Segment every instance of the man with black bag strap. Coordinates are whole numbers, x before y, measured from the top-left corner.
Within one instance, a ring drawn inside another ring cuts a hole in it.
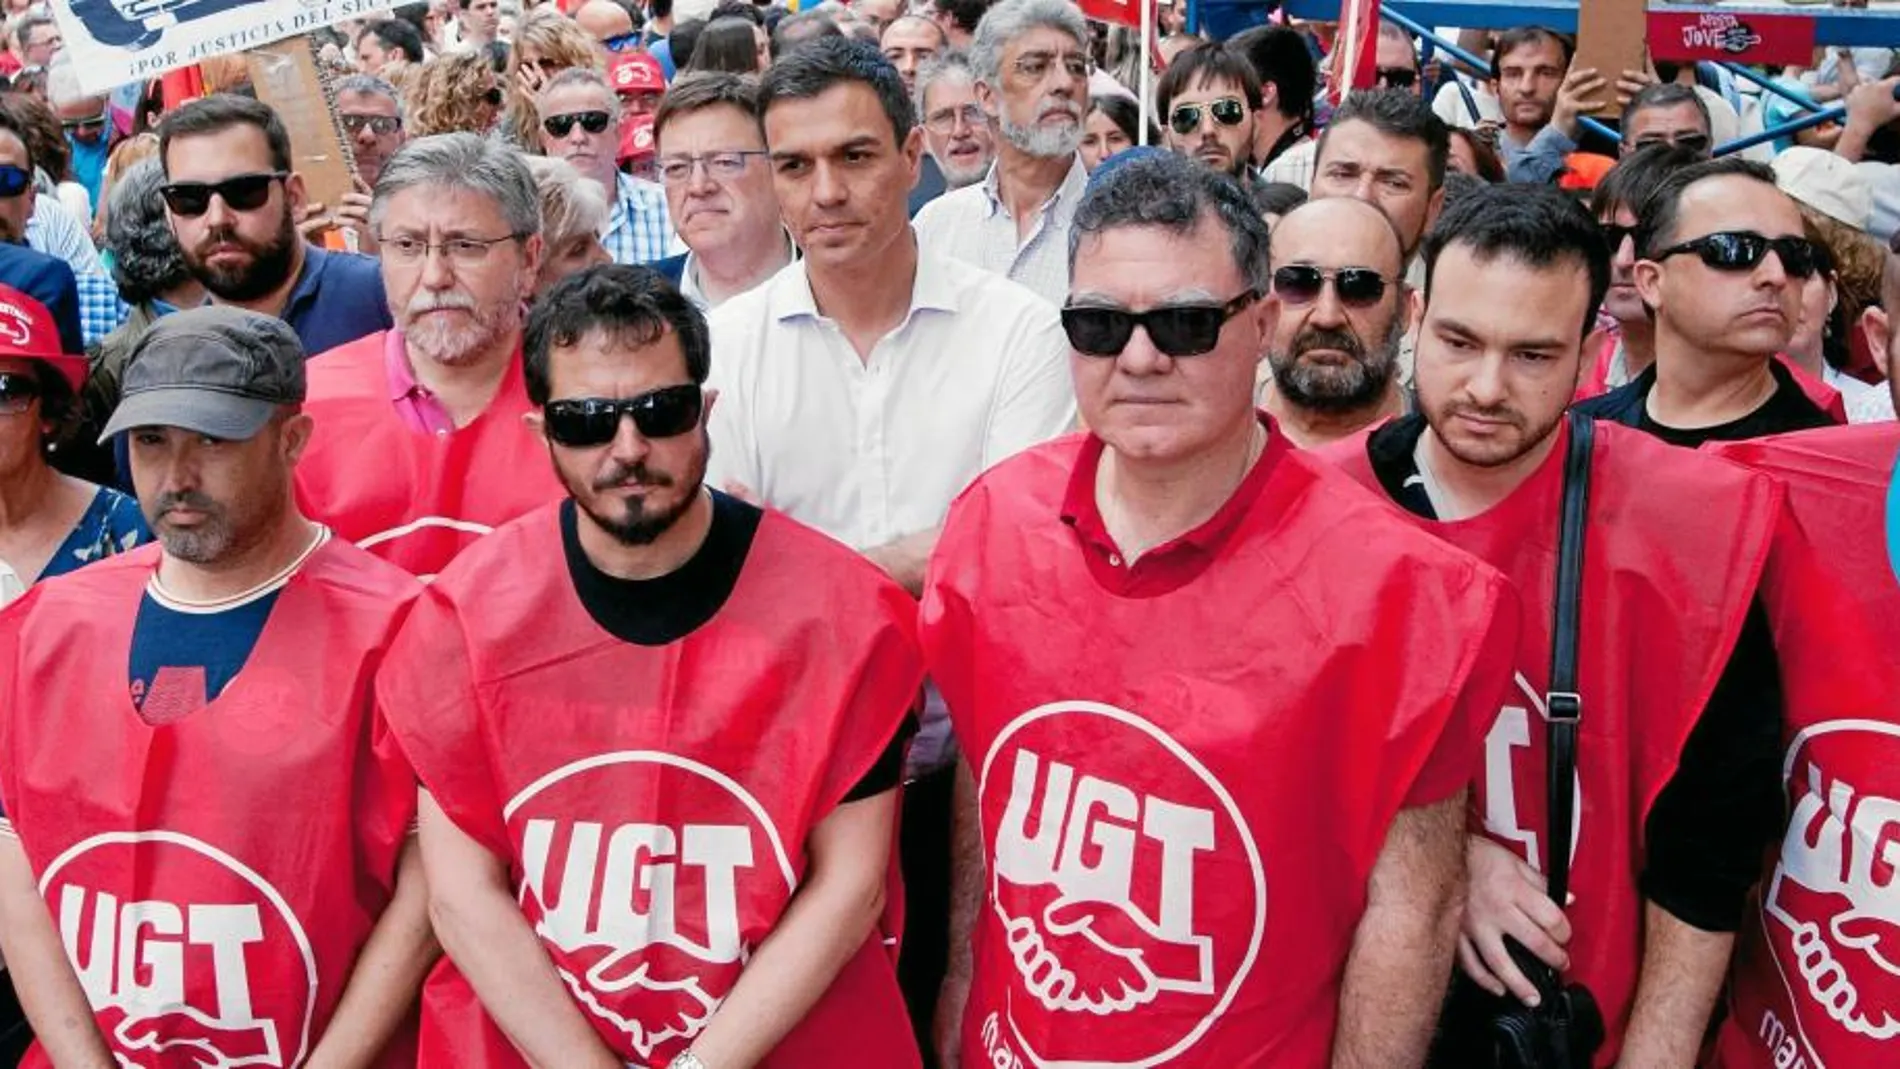
[[[1786,505],[1772,480],[1612,424],[1593,426],[1585,522],[1578,523],[1575,682],[1564,681],[1557,631],[1562,505],[1577,427],[1565,414],[1609,272],[1607,243],[1582,207],[1552,189],[1481,190],[1445,213],[1424,246],[1427,274],[1415,374],[1421,411],[1322,452],[1399,504],[1436,534],[1501,569],[1517,586],[1523,617],[1516,683],[1486,738],[1466,856],[1471,884],[1459,956],[1462,976],[1441,1028],[1437,1065],[1471,1067],[1691,1066],[1701,1044],[1763,851],[1778,832],[1780,682],[1772,640],[1756,589]],[[1601,1013],[1600,1042],[1592,1043],[1592,1008]]]

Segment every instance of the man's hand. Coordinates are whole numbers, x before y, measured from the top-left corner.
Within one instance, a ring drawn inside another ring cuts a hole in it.
[[[1593,68],[1573,69],[1563,80],[1556,96],[1550,124],[1573,142],[1579,139],[1581,131],[1580,116],[1592,113],[1602,106],[1602,100],[1596,95],[1609,86],[1606,79]]]
[[[1874,82],[1862,83],[1846,95],[1847,121],[1834,151],[1845,159],[1856,162],[1862,159],[1871,136],[1880,129],[1900,119],[1900,102],[1894,99],[1895,86],[1900,86],[1900,78],[1888,78]]]
[[[1531,1006],[1537,1004],[1537,989],[1513,962],[1502,940],[1508,935],[1553,968],[1568,967],[1567,945],[1572,932],[1564,913],[1548,897],[1546,879],[1510,851],[1480,835],[1467,837],[1468,900],[1458,947],[1458,958],[1465,972],[1482,988],[1499,997],[1508,992]]]
[[[322,202],[307,202],[293,209],[293,222],[301,238],[307,242],[318,242],[322,233],[336,225],[327,212]]]
[[[1624,109],[1646,88],[1659,82],[1652,70],[1623,70],[1615,85],[1616,93],[1615,99],[1618,110]]]

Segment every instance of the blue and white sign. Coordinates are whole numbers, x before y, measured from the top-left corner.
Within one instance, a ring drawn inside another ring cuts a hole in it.
[[[397,0],[53,0],[50,6],[84,89],[100,94],[122,84],[147,80],[212,57],[244,51],[392,7]]]

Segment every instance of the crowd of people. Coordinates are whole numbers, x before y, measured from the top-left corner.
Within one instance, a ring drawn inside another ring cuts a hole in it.
[[[1878,623],[1900,611],[1882,520],[1900,452],[1900,51],[1828,48],[1753,85],[1712,64],[1581,69],[1571,38],[1541,26],[1454,35],[1480,69],[1382,22],[1371,85],[1350,86],[1335,27],[1280,17],[1213,41],[1164,3],[1155,48],[1061,0],[832,0],[791,10],[739,0],[430,0],[313,34],[356,188],[317,202],[286,124],[227,56],[176,77],[92,93],[39,3],[4,0],[0,153],[0,1063],[83,1069],[225,1066],[732,1069],[1089,1066],[1874,1068],[1900,1059],[1900,653]],[[1731,152],[1729,142],[1787,120],[1789,96],[1844,103],[1844,119]]]

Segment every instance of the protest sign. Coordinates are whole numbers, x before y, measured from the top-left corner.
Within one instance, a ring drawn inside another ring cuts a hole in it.
[[[52,0],[50,5],[84,90],[100,94],[122,84],[150,79],[208,58],[252,49],[352,18],[357,18],[393,7],[396,0]]]

